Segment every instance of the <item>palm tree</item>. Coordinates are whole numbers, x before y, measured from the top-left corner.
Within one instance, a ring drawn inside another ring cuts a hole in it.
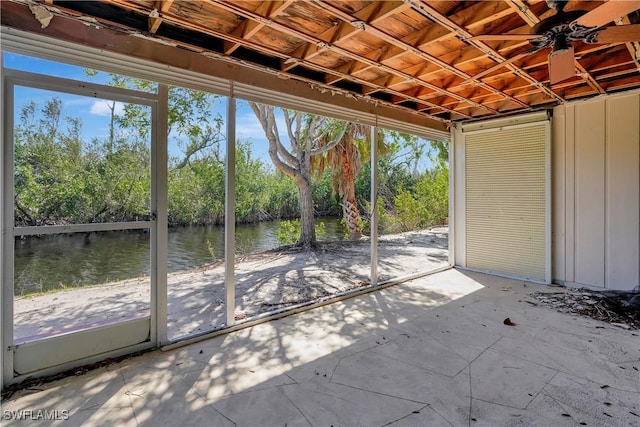
[[[318,156],[313,159],[312,168],[316,174],[319,179],[328,166],[332,172],[333,192],[341,198],[343,216],[350,238],[355,239],[361,237],[362,233],[360,214],[355,192],[355,179],[370,154],[370,126],[356,123],[333,119],[327,119],[322,132],[322,141],[320,145],[335,144],[336,138],[340,140],[331,149],[325,152],[324,156]],[[378,130],[377,149],[380,154],[384,154],[389,150],[384,143],[382,131]]]

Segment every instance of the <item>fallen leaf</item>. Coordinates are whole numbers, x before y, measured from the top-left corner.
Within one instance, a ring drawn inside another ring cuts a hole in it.
[[[512,326],[516,326],[516,323],[512,322],[510,318],[506,318],[503,322],[505,325]]]

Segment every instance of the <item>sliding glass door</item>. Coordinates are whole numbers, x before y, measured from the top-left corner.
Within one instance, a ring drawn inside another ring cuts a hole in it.
[[[154,179],[154,144],[158,105],[157,94],[140,92],[15,71],[9,71],[5,79],[5,97],[4,194],[15,203],[6,203],[4,215],[4,321],[12,324],[12,328],[5,327],[5,342],[10,344],[14,377],[94,357],[103,358],[115,351],[155,346],[156,254],[152,244],[157,232],[157,185]],[[148,121],[146,131],[133,132],[124,122],[128,116]]]

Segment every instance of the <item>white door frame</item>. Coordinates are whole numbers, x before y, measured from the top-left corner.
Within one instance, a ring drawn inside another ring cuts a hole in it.
[[[2,356],[3,384],[19,381],[26,376],[42,375],[140,350],[155,347],[166,340],[166,300],[167,238],[166,234],[167,214],[166,191],[167,183],[167,137],[166,132],[167,102],[167,86],[160,85],[158,94],[141,92],[3,68],[3,142],[0,154],[3,172],[2,200],[14,200],[14,87],[21,86],[85,96],[102,98],[148,106],[152,112],[151,147],[151,221],[99,224],[81,224],[65,226],[30,227],[14,227],[13,203],[4,203],[2,215]],[[151,273],[150,304],[150,316],[52,337],[27,343],[14,344],[14,240],[16,236],[78,232],[115,230],[148,229],[150,233],[150,269]]]

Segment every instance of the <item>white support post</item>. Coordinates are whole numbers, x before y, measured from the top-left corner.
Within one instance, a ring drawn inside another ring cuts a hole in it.
[[[370,228],[371,260],[371,265],[370,282],[373,286],[377,285],[378,271],[378,218],[377,209],[378,187],[378,164],[377,137],[378,139],[377,116],[376,118],[376,126],[371,126],[371,154],[370,158],[371,166],[371,174],[370,178],[371,182],[371,199]]]
[[[450,136],[450,140],[448,144],[448,165],[449,169],[448,180],[448,249],[448,262],[450,266],[454,266],[456,261],[455,258],[455,227],[456,227],[454,215],[455,209],[455,168],[457,168],[454,148],[456,143],[456,138],[455,125],[451,127]]]
[[[5,197],[4,188],[0,184],[0,201],[2,201],[2,206],[0,206],[0,228],[1,232],[0,247],[0,295],[2,295],[2,301],[0,304],[0,391],[4,386],[4,365],[5,355],[4,334],[5,322],[3,316],[5,311],[2,306],[6,299],[4,296],[4,289],[7,285],[3,278],[5,261],[4,256],[5,226],[4,223],[4,205],[8,199]],[[4,126],[0,131],[0,161],[0,177],[2,177],[4,183],[4,171],[5,167],[4,162]],[[3,115],[4,107],[3,109],[4,99],[0,99],[0,118],[1,122],[5,127],[7,122]],[[5,94],[4,79],[0,77],[0,94]],[[3,71],[3,60],[4,54],[0,50],[0,71]],[[1,77],[4,73],[0,73]]]
[[[168,85],[158,84],[158,104],[155,108],[156,113],[153,117],[157,119],[152,128],[152,212],[155,212],[155,220],[152,224],[152,283],[153,289],[152,294],[152,313],[155,313],[155,322],[152,316],[152,340],[154,336],[153,329],[155,324],[155,342],[160,346],[168,342],[167,322],[168,292],[167,284],[168,266],[168,220],[167,216],[168,176]]]
[[[13,146],[14,106],[14,84],[8,82],[3,78],[1,91],[3,95],[2,104],[2,142],[0,146],[1,156],[1,163],[0,167],[2,180],[2,203],[1,210],[2,244],[0,263],[2,272],[1,301],[1,346],[0,351],[2,355],[2,386],[13,379],[13,328],[14,324],[13,313],[14,283],[14,238],[13,234],[14,220],[13,206],[14,194],[13,161],[14,163]]]
[[[235,268],[235,169],[236,111],[236,101],[233,97],[233,89],[231,95],[227,100],[227,135],[226,156],[225,179],[225,282],[226,296],[225,300],[226,314],[225,326],[228,327],[235,325],[235,278],[234,274]]]

